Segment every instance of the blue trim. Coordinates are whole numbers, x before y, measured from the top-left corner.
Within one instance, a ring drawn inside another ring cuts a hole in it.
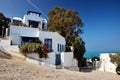
[[[27,15],[31,13],[39,14],[40,17],[41,13],[39,12],[32,11],[28,11],[27,14]]]
[[[55,65],[61,65],[61,54],[56,54],[56,58]]]
[[[60,52],[61,50],[61,43],[60,45]]]
[[[58,52],[59,50],[59,43],[58,45]]]

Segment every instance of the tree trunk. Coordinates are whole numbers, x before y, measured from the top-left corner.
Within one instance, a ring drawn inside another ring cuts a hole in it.
[[[80,72],[81,70],[81,60],[76,60],[78,61],[78,66]]]

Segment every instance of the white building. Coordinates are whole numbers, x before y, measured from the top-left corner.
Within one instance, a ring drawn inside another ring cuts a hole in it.
[[[35,28],[39,28],[38,27],[43,31],[44,29],[46,32],[47,28],[47,20],[41,17],[41,13],[30,11],[28,11],[27,14],[24,15],[23,19],[23,23],[27,24],[27,26],[31,27],[31,26]]]
[[[118,67],[109,60],[111,60],[110,56],[110,53],[101,53],[100,56],[100,61],[98,66],[98,70],[101,71],[109,72],[116,73],[116,67]],[[111,53],[111,54],[115,54],[116,53]]]
[[[64,50],[65,46],[65,42],[66,44],[65,39],[65,38],[60,35],[56,32],[41,31],[37,28],[24,27],[16,26],[11,26],[10,29],[10,35],[11,43],[12,45],[16,45],[20,46],[24,43],[31,41],[32,42],[39,40],[41,40],[45,45],[46,43],[49,45],[47,45],[51,51],[53,51],[57,53]]]
[[[41,17],[41,13],[30,11],[28,11],[28,13],[24,15],[23,19],[22,19],[18,17],[14,17],[12,21],[13,22],[21,23],[25,23],[27,26],[27,27],[11,25],[10,28],[10,41],[6,41],[1,41],[2,48],[9,50],[14,50],[14,51],[18,50],[19,51],[19,48],[17,47],[18,48],[18,49],[14,48],[11,47],[12,46],[16,47],[16,46],[21,46],[23,44],[27,42],[35,42],[40,40],[41,42],[42,40],[42,43],[47,45],[50,51],[50,53],[48,53],[48,58],[46,59],[42,59],[43,63],[43,64],[48,65],[48,64],[52,66],[56,66],[61,65],[64,67],[70,68],[70,69],[74,70],[78,70],[77,63],[77,61],[73,58],[73,54],[71,51],[70,53],[62,52],[65,50],[65,46],[66,42],[64,37],[63,37],[59,34],[56,32],[51,32],[47,31],[47,20]],[[29,57],[31,57],[37,60],[39,60],[39,55],[37,54],[30,54]],[[37,61],[32,60],[28,58],[26,58],[26,60],[31,62],[31,61],[35,62]],[[5,45],[6,42],[8,42],[9,44],[7,44]],[[10,42],[11,44],[11,46],[10,46]],[[38,64],[39,62],[39,61],[37,62]]]
[[[47,45],[51,51],[53,51],[57,53],[64,50],[66,42],[65,43],[65,38],[61,36],[61,35],[56,32],[48,32],[47,29],[47,20],[41,17],[41,13],[38,12],[28,11],[28,13],[24,15],[23,20],[22,22],[26,24],[28,27],[17,26],[11,25],[10,28],[10,33],[11,43],[12,45],[16,45],[20,46],[24,43],[31,41],[34,42],[38,40],[42,41],[45,45],[47,42]],[[21,22],[21,19],[19,18],[13,18],[13,22]]]
[[[30,11],[28,11],[28,13],[24,15],[23,20],[22,18],[22,22],[21,21],[21,19],[19,18],[13,18],[13,22],[15,22],[25,23],[27,26],[28,27],[17,26],[11,25],[10,28],[10,35],[11,45],[16,45],[20,46],[25,43],[28,42],[35,42],[40,40],[41,42],[42,40],[42,43],[47,45],[51,53],[48,54],[49,58],[44,60],[42,60],[46,63],[54,65],[61,65],[61,55],[60,53],[65,50],[65,46],[66,42],[64,37],[63,37],[59,34],[56,32],[51,32],[47,31],[47,20],[41,17],[41,13]],[[38,55],[32,54],[34,55],[29,55],[31,56],[37,59],[38,59]]]

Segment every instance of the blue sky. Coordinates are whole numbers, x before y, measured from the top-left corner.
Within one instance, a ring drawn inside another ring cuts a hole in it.
[[[84,32],[81,36],[85,42],[86,43],[86,47],[87,51],[120,51],[120,0],[0,0],[0,12],[3,12],[5,15],[6,16],[11,18],[15,16],[17,16],[23,18],[23,15],[29,10],[38,11],[42,13],[43,15],[43,17],[47,18],[47,13],[56,6],[58,6],[73,10],[77,11],[82,20],[84,24],[83,31],[84,29]]]

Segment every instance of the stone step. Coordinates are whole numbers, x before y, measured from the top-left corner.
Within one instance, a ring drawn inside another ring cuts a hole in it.
[[[10,40],[1,40],[0,43],[2,45],[10,45]]]
[[[1,50],[10,51],[19,52],[19,47],[16,45],[10,45],[10,40],[1,40],[0,45],[1,47],[0,48]]]

